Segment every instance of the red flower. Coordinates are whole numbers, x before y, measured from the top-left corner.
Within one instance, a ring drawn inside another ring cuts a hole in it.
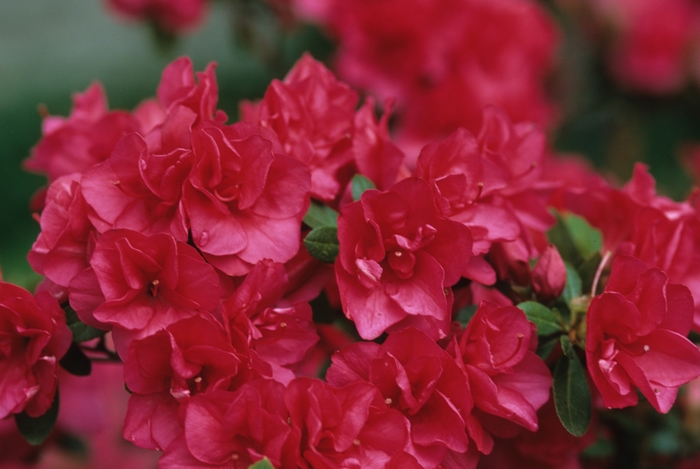
[[[606,406],[610,408],[619,408],[635,405],[638,400],[635,386],[660,413],[668,412],[675,400],[679,387],[700,375],[700,350],[686,338],[690,330],[693,317],[693,300],[686,286],[669,283],[666,274],[658,268],[648,268],[641,260],[628,256],[618,256],[614,262],[604,293],[595,297],[589,306],[587,315],[586,356],[588,370]]]
[[[220,324],[210,315],[201,315],[179,321],[154,334],[139,340],[132,341],[125,359],[124,378],[125,383],[131,393],[123,431],[124,437],[141,447],[163,450],[181,433],[178,414],[193,396],[215,390],[234,390],[252,378],[250,359],[247,350],[238,351],[232,346]]]
[[[35,296],[20,287],[0,281],[0,377],[0,419],[24,411],[32,417],[37,417],[45,413],[50,407],[53,401],[57,386],[57,370],[58,362],[68,350],[71,342],[71,333],[65,324],[65,315],[54,298],[47,293],[40,293]]]
[[[444,336],[449,325],[450,301],[448,287],[457,282],[465,270],[472,252],[470,230],[463,225],[442,217],[433,201],[434,195],[427,183],[419,178],[410,178],[397,183],[384,193],[374,190],[364,192],[360,201],[344,206],[338,220],[338,235],[340,251],[335,264],[336,276],[344,311],[347,317],[354,321],[360,335],[365,339],[373,339],[384,333],[413,323],[433,338]]]
[[[334,387],[322,381],[309,378],[300,378],[290,383],[285,392],[284,400],[288,410],[292,429],[299,437],[298,459],[291,468],[330,468],[358,467],[372,469],[383,469],[391,456],[404,448],[407,439],[405,419],[395,410],[388,407],[377,388],[366,382],[356,382],[339,387]]]
[[[482,302],[464,331],[456,337],[449,349],[458,360],[468,376],[475,407],[474,416],[468,423],[469,433],[482,453],[490,453],[493,443],[490,433],[499,436],[510,436],[519,429],[513,423],[534,432],[538,427],[536,411],[548,400],[552,379],[548,368],[534,352],[538,343],[534,325],[528,322],[523,311],[514,306],[499,306],[486,302]]]
[[[191,29],[200,23],[207,8],[207,0],[107,0],[108,4],[118,13],[132,19],[153,21],[158,27],[171,33],[176,33]]]
[[[192,397],[184,417],[184,434],[170,444],[159,462],[159,468],[172,469],[186,467],[244,469],[266,456],[275,467],[295,469],[294,460],[296,445],[292,429],[288,423],[288,413],[284,403],[282,385],[274,381],[258,380],[246,384],[234,392],[217,391]]]
[[[474,132],[480,127],[483,106],[490,104],[500,105],[517,121],[527,120],[545,124],[551,117],[551,105],[545,97],[543,81],[551,66],[557,42],[555,27],[544,11],[534,2],[519,0],[482,1],[476,0],[455,0],[435,2],[421,0],[339,1],[332,2],[325,19],[332,33],[338,38],[339,46],[337,65],[339,75],[350,83],[378,94],[383,98],[396,96],[403,114],[399,123],[402,134],[409,139],[422,141],[426,138],[443,137],[462,126]]]
[[[213,268],[205,262],[195,249],[165,234],[159,234],[148,237],[139,233],[127,230],[115,230],[103,234],[98,241],[90,261],[90,268],[74,278],[70,285],[69,295],[71,304],[83,321],[96,327],[112,329],[117,350],[121,356],[125,356],[129,341],[149,335],[181,319],[193,316],[201,311],[213,311],[219,304],[220,293],[218,276]]]
[[[62,176],[77,172],[81,173],[96,164],[107,159],[116,144],[125,134],[142,130],[137,118],[124,111],[108,111],[104,91],[99,83],[94,83],[83,93],[76,93],[73,97],[74,105],[69,118],[50,116],[45,117],[42,123],[42,139],[33,149],[29,158],[25,162],[25,169],[46,174],[50,182]]]
[[[46,198],[46,204],[39,220],[41,231],[30,251],[27,258],[33,269],[58,285],[68,287],[72,279],[86,268],[92,251],[97,233],[88,219],[88,207],[83,197],[79,182],[79,174],[60,177],[50,185]]]
[[[538,260],[531,274],[533,290],[537,293],[538,297],[543,303],[547,303],[558,298],[564,289],[567,280],[566,269],[564,262],[555,246],[549,245],[544,251]]]
[[[236,329],[247,338],[251,347],[261,359],[277,367],[295,368],[319,339],[314,326],[311,307],[306,303],[298,303],[284,307],[278,305],[288,285],[288,281],[284,265],[265,260],[257,264],[230,298],[222,302],[222,314],[224,322],[229,331]],[[295,376],[291,373],[287,373],[291,379]]]
[[[554,186],[540,179],[542,164],[545,158],[545,136],[531,124],[513,124],[503,110],[490,106],[484,112],[484,123],[477,138],[465,129],[459,129],[442,142],[426,145],[422,150],[418,159],[415,175],[429,181],[437,193],[441,212],[452,220],[460,222],[471,229],[474,240],[473,257],[468,277],[485,284],[492,284],[497,280],[494,271],[479,255],[488,253],[493,243],[523,240],[532,258],[536,255],[527,228],[543,232],[555,221],[547,209],[547,200]]]
[[[244,275],[259,261],[265,258],[278,262],[285,262],[291,259],[299,250],[301,221],[308,207],[310,182],[307,168],[297,161],[273,151],[273,143],[262,136],[248,124],[241,123],[228,127],[210,125],[197,130],[192,136],[196,163],[188,179],[183,199],[191,230],[192,239],[207,260],[229,275]]]
[[[452,357],[425,334],[413,328],[409,328],[391,334],[382,345],[366,342],[353,344],[336,353],[332,358],[333,363],[327,374],[328,382],[340,386],[359,381],[368,381],[376,386],[387,404],[403,413],[410,423],[410,445],[405,449],[427,467],[434,467],[450,452],[463,455],[469,446],[466,427],[473,404],[466,376]]]
[[[324,65],[305,54],[295,65],[282,82],[274,80],[268,89],[262,101],[256,104],[244,103],[241,109],[244,120],[257,123],[274,131],[282,145],[285,153],[307,165],[311,176],[311,194],[314,198],[327,201],[335,200],[353,173],[347,169],[355,160],[360,172],[368,176],[380,187],[386,187],[395,181],[397,170],[403,155],[390,141],[386,129],[386,116],[379,124],[374,117],[373,101],[369,100],[360,110],[356,111],[359,99],[358,93],[336,78]]]

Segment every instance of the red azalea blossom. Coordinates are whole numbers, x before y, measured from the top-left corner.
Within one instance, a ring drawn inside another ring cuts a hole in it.
[[[31,155],[25,162],[25,166],[28,170],[46,174],[50,183],[61,176],[77,172],[81,173],[96,164],[107,159],[117,142],[125,134],[141,130],[141,125],[135,117],[125,111],[108,111],[106,99],[103,89],[99,83],[94,83],[83,93],[75,94],[73,98],[74,104],[71,114],[68,118],[49,116],[45,117],[42,124],[43,139],[33,148]]]
[[[405,325],[416,325],[432,337],[443,337],[448,329],[451,298],[446,288],[457,282],[466,269],[471,253],[471,235],[468,227],[442,217],[433,201],[434,196],[428,184],[419,178],[408,178],[396,184],[384,192],[374,190],[366,191],[360,201],[344,206],[338,220],[338,235],[340,251],[335,264],[336,277],[345,314],[354,321],[360,335],[365,339],[374,339],[387,330],[396,330]]]
[[[273,143],[243,123],[227,127],[209,125],[194,132],[193,143],[196,163],[188,179],[183,199],[194,243],[208,261],[229,275],[243,275],[250,271],[254,264],[265,258],[278,262],[285,262],[291,259],[299,250],[301,221],[308,207],[310,182],[307,168],[298,161],[273,151]]]
[[[90,267],[74,278],[70,285],[70,302],[82,321],[100,328],[113,330],[116,347],[121,356],[125,354],[129,341],[149,335],[177,321],[197,314],[202,311],[213,311],[219,304],[220,293],[218,276],[211,265],[207,264],[195,249],[165,234],[158,234],[149,237],[129,230],[115,230],[103,234],[98,241],[90,261]]]
[[[244,469],[266,456],[275,467],[294,469],[294,459],[297,445],[288,421],[288,414],[283,397],[284,387],[275,381],[257,380],[245,384],[234,392],[216,391],[195,396],[191,399],[184,417],[184,434],[170,444],[159,462],[159,468],[174,469],[185,467],[232,469]]]
[[[405,447],[407,437],[405,420],[400,413],[388,406],[377,388],[367,382],[355,382],[336,388],[322,381],[309,378],[298,378],[287,387],[284,398],[289,414],[291,427],[299,439],[298,458],[290,468],[355,468],[382,469],[391,457]]]
[[[40,293],[35,296],[20,287],[0,281],[0,419],[23,411],[34,418],[43,414],[51,407],[57,387],[57,372],[58,362],[68,350],[72,339],[70,330],[66,326],[64,314],[56,300],[47,293]]]
[[[252,372],[248,350],[236,350],[229,341],[223,328],[214,318],[207,315],[201,315],[179,321],[143,339],[132,341],[125,359],[124,380],[131,394],[123,432],[126,439],[141,447],[163,450],[181,433],[178,413],[195,395],[216,390],[234,390],[257,375]]]
[[[543,232],[555,222],[545,205],[554,185],[541,179],[541,166],[545,159],[545,136],[531,124],[512,124],[506,114],[497,108],[491,107],[484,110],[484,123],[477,138],[464,129],[459,129],[442,142],[425,145],[418,158],[415,175],[429,181],[439,195],[438,203],[443,214],[451,219],[462,223],[471,229],[474,242],[473,255],[468,277],[489,285],[496,281],[495,271],[479,255],[488,253],[493,243],[511,242],[517,240],[527,248],[529,258],[536,255],[527,228]]]
[[[273,81],[262,100],[258,104],[244,103],[241,108],[244,121],[254,122],[273,130],[279,139],[286,154],[306,164],[311,174],[311,194],[314,198],[327,201],[335,200],[352,174],[346,169],[354,162],[361,173],[367,175],[382,189],[393,183],[403,154],[391,143],[388,136],[386,116],[378,123],[374,117],[373,101],[369,100],[356,112],[359,99],[358,93],[339,80],[327,69],[306,53],[295,65],[283,81]]]
[[[224,323],[230,332],[233,327],[247,338],[251,347],[261,359],[276,366],[294,369],[302,360],[311,347],[319,340],[312,318],[312,312],[308,303],[298,303],[285,307],[278,305],[288,285],[288,279],[283,265],[266,260],[257,264],[230,298],[222,302],[222,314]],[[290,379],[294,377],[292,373],[287,373]]]
[[[519,431],[514,423],[531,431],[537,430],[538,424],[536,412],[548,400],[552,379],[548,368],[534,352],[538,343],[534,325],[527,321],[525,314],[515,306],[499,306],[486,302],[482,302],[464,331],[458,335],[448,350],[455,356],[468,377],[475,408],[474,415],[468,422],[469,433],[482,453],[489,453],[494,444],[491,434],[502,437],[511,437]]]
[[[87,267],[97,234],[88,218],[88,208],[82,195],[78,174],[60,177],[50,185],[46,197],[46,203],[39,219],[41,230],[27,257],[29,263],[35,271],[45,276],[51,281],[63,287],[68,287],[72,279]]]
[[[628,256],[618,256],[614,261],[610,277],[603,293],[592,300],[587,312],[586,356],[587,366],[591,377],[602,397],[604,405],[610,408],[619,408],[635,405],[638,399],[635,387],[645,396],[656,410],[663,413],[668,412],[675,400],[679,387],[700,375],[700,350],[686,338],[690,330],[693,316],[693,306],[692,297],[685,286],[669,283],[666,274],[658,268],[648,268],[641,260]]]
[[[329,383],[339,386],[359,381],[370,382],[376,386],[387,404],[403,413],[410,424],[410,443],[405,449],[425,467],[434,467],[442,461],[448,453],[454,453],[454,457],[465,458],[469,443],[466,427],[473,405],[467,377],[452,357],[421,331],[413,328],[407,328],[399,332],[392,333],[382,345],[366,342],[356,343],[345,348],[332,357],[333,363],[327,374]]]

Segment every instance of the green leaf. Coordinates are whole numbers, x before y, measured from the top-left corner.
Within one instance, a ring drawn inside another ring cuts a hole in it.
[[[455,316],[455,320],[459,322],[462,326],[466,327],[466,326],[475,314],[478,308],[478,305],[469,305],[460,309]]]
[[[548,240],[557,247],[562,258],[576,267],[580,267],[583,263],[601,250],[602,246],[602,236],[600,231],[590,226],[585,219],[576,215],[568,213],[563,215],[556,212],[554,214],[557,220],[555,226],[547,232]]]
[[[556,246],[563,260],[577,266],[583,259],[578,251],[573,238],[564,219],[559,213],[555,212],[554,214],[558,222],[547,233],[547,237],[550,243]]]
[[[538,343],[538,347],[536,353],[542,360],[546,360],[550,355],[556,346],[559,342],[559,336],[555,336],[544,341],[540,340]]]
[[[368,189],[374,189],[375,187],[374,183],[366,177],[360,174],[355,174],[352,179],[351,184],[352,196],[354,201],[358,201],[363,193]]]
[[[592,418],[591,395],[584,369],[568,337],[564,335],[560,337],[560,341],[564,355],[560,358],[555,367],[553,375],[553,392],[556,411],[562,424],[568,432],[577,437],[583,436],[587,432]]]
[[[339,244],[337,236],[337,227],[323,226],[314,229],[308,234],[304,240],[304,244],[311,256],[323,262],[329,263],[333,263],[339,252]]]
[[[562,328],[559,319],[553,311],[542,304],[532,301],[527,301],[517,305],[520,309],[524,311],[528,320],[536,325],[538,336],[547,336],[562,331]]]
[[[84,342],[104,335],[106,331],[95,328],[84,323],[78,318],[77,314],[70,306],[66,305],[63,309],[65,310],[67,325],[72,333],[73,338],[73,342]]]
[[[578,297],[582,295],[582,284],[581,279],[577,271],[569,263],[565,263],[567,279],[565,287],[562,293],[562,298],[567,305],[571,302],[571,300]]]
[[[573,214],[567,214],[563,219],[567,227],[576,248],[583,259],[589,259],[594,253],[599,253],[602,248],[602,236],[599,230],[590,226],[584,218]]]
[[[315,202],[311,202],[310,206],[303,220],[304,223],[313,229],[326,226],[337,227],[337,222],[338,212],[327,206]]]
[[[249,466],[248,469],[274,469],[274,467],[268,458],[265,457],[257,462]]]
[[[24,412],[15,415],[16,426],[26,441],[33,445],[39,445],[44,442],[51,432],[56,422],[59,409],[59,394],[57,389],[52,405],[44,414],[38,417],[31,417]]]
[[[73,375],[80,376],[88,376],[91,372],[91,361],[84,353],[77,343],[73,342],[65,355],[59,362],[62,367]]]
[[[591,290],[594,279],[599,266],[602,261],[602,256],[600,252],[596,252],[586,260],[583,264],[579,266],[578,271],[582,283],[582,287],[583,291],[589,292]]]

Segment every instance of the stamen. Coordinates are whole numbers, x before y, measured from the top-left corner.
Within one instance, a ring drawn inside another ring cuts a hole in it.
[[[153,297],[157,297],[158,296],[159,288],[159,281],[158,279],[154,279],[151,283],[150,292]]]

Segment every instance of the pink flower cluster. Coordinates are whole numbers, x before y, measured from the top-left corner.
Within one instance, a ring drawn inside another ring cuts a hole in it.
[[[522,458],[542,456],[526,452],[544,438],[557,442],[560,457],[540,462],[554,466],[573,460],[581,446],[552,415],[550,366],[566,350],[559,346],[547,364],[538,354],[538,328],[517,304],[538,302],[540,308],[583,306],[585,322],[552,326],[576,347],[603,406],[617,408],[637,404],[637,389],[660,413],[669,411],[680,385],[700,376],[700,351],[686,338],[692,326],[700,331],[699,218],[696,205],[657,196],[652,178],[641,165],[630,183],[618,190],[592,174],[565,181],[567,163],[549,156],[543,133],[532,123],[514,123],[503,108],[486,107],[474,132],[463,128],[421,148],[412,171],[403,164],[404,153],[389,138],[387,113],[377,119],[371,98],[360,104],[359,94],[306,54],[282,81],[273,81],[261,102],[242,104],[242,120],[231,124],[217,107],[218,91],[213,65],[195,74],[187,57],[166,66],[156,96],[131,112],[109,111],[98,84],[77,97],[70,118],[46,118],[43,136],[26,165],[50,177],[39,221],[42,230],[29,255],[30,265],[45,278],[36,296],[6,283],[0,287],[0,367],[0,417],[23,412],[38,417],[51,405],[56,387],[56,364],[67,351],[71,339],[55,297],[74,310],[82,323],[110,333],[117,356],[124,362],[124,381],[130,396],[122,435],[140,447],[162,451],[159,468],[246,468],[265,457],[278,468],[470,468],[515,456],[501,447],[513,441]],[[582,216],[602,233],[604,253],[591,291],[562,304],[571,269],[545,235],[556,222],[550,208]],[[314,210],[326,210],[324,246],[338,250],[332,267],[315,259],[312,234],[319,231]],[[535,14],[533,9],[499,0],[499,12]],[[325,325],[319,322],[319,300],[340,313]],[[488,18],[495,3],[470,2]],[[358,191],[357,175],[373,188]],[[329,357],[325,380],[316,377]],[[389,10],[396,7],[391,1],[376,4]],[[436,14],[426,3],[423,18]]]
[[[403,145],[420,147],[433,139],[443,138],[460,126],[477,133],[482,124],[482,109],[488,105],[499,105],[516,121],[532,121],[543,126],[554,119],[553,107],[543,87],[544,80],[551,71],[558,40],[556,25],[539,4],[530,0],[448,0],[439,2],[422,0],[374,0],[316,2],[312,0],[295,0],[297,10],[325,26],[338,44],[337,69],[340,76],[353,85],[384,98],[396,98],[399,110],[399,138]]]
[[[658,94],[679,92],[690,79],[697,81],[700,77],[700,58],[697,53],[700,30],[700,10],[694,0],[558,0],[561,4],[576,11],[589,34],[597,41],[604,41],[606,48],[606,61],[613,77],[624,86],[633,90]]]

